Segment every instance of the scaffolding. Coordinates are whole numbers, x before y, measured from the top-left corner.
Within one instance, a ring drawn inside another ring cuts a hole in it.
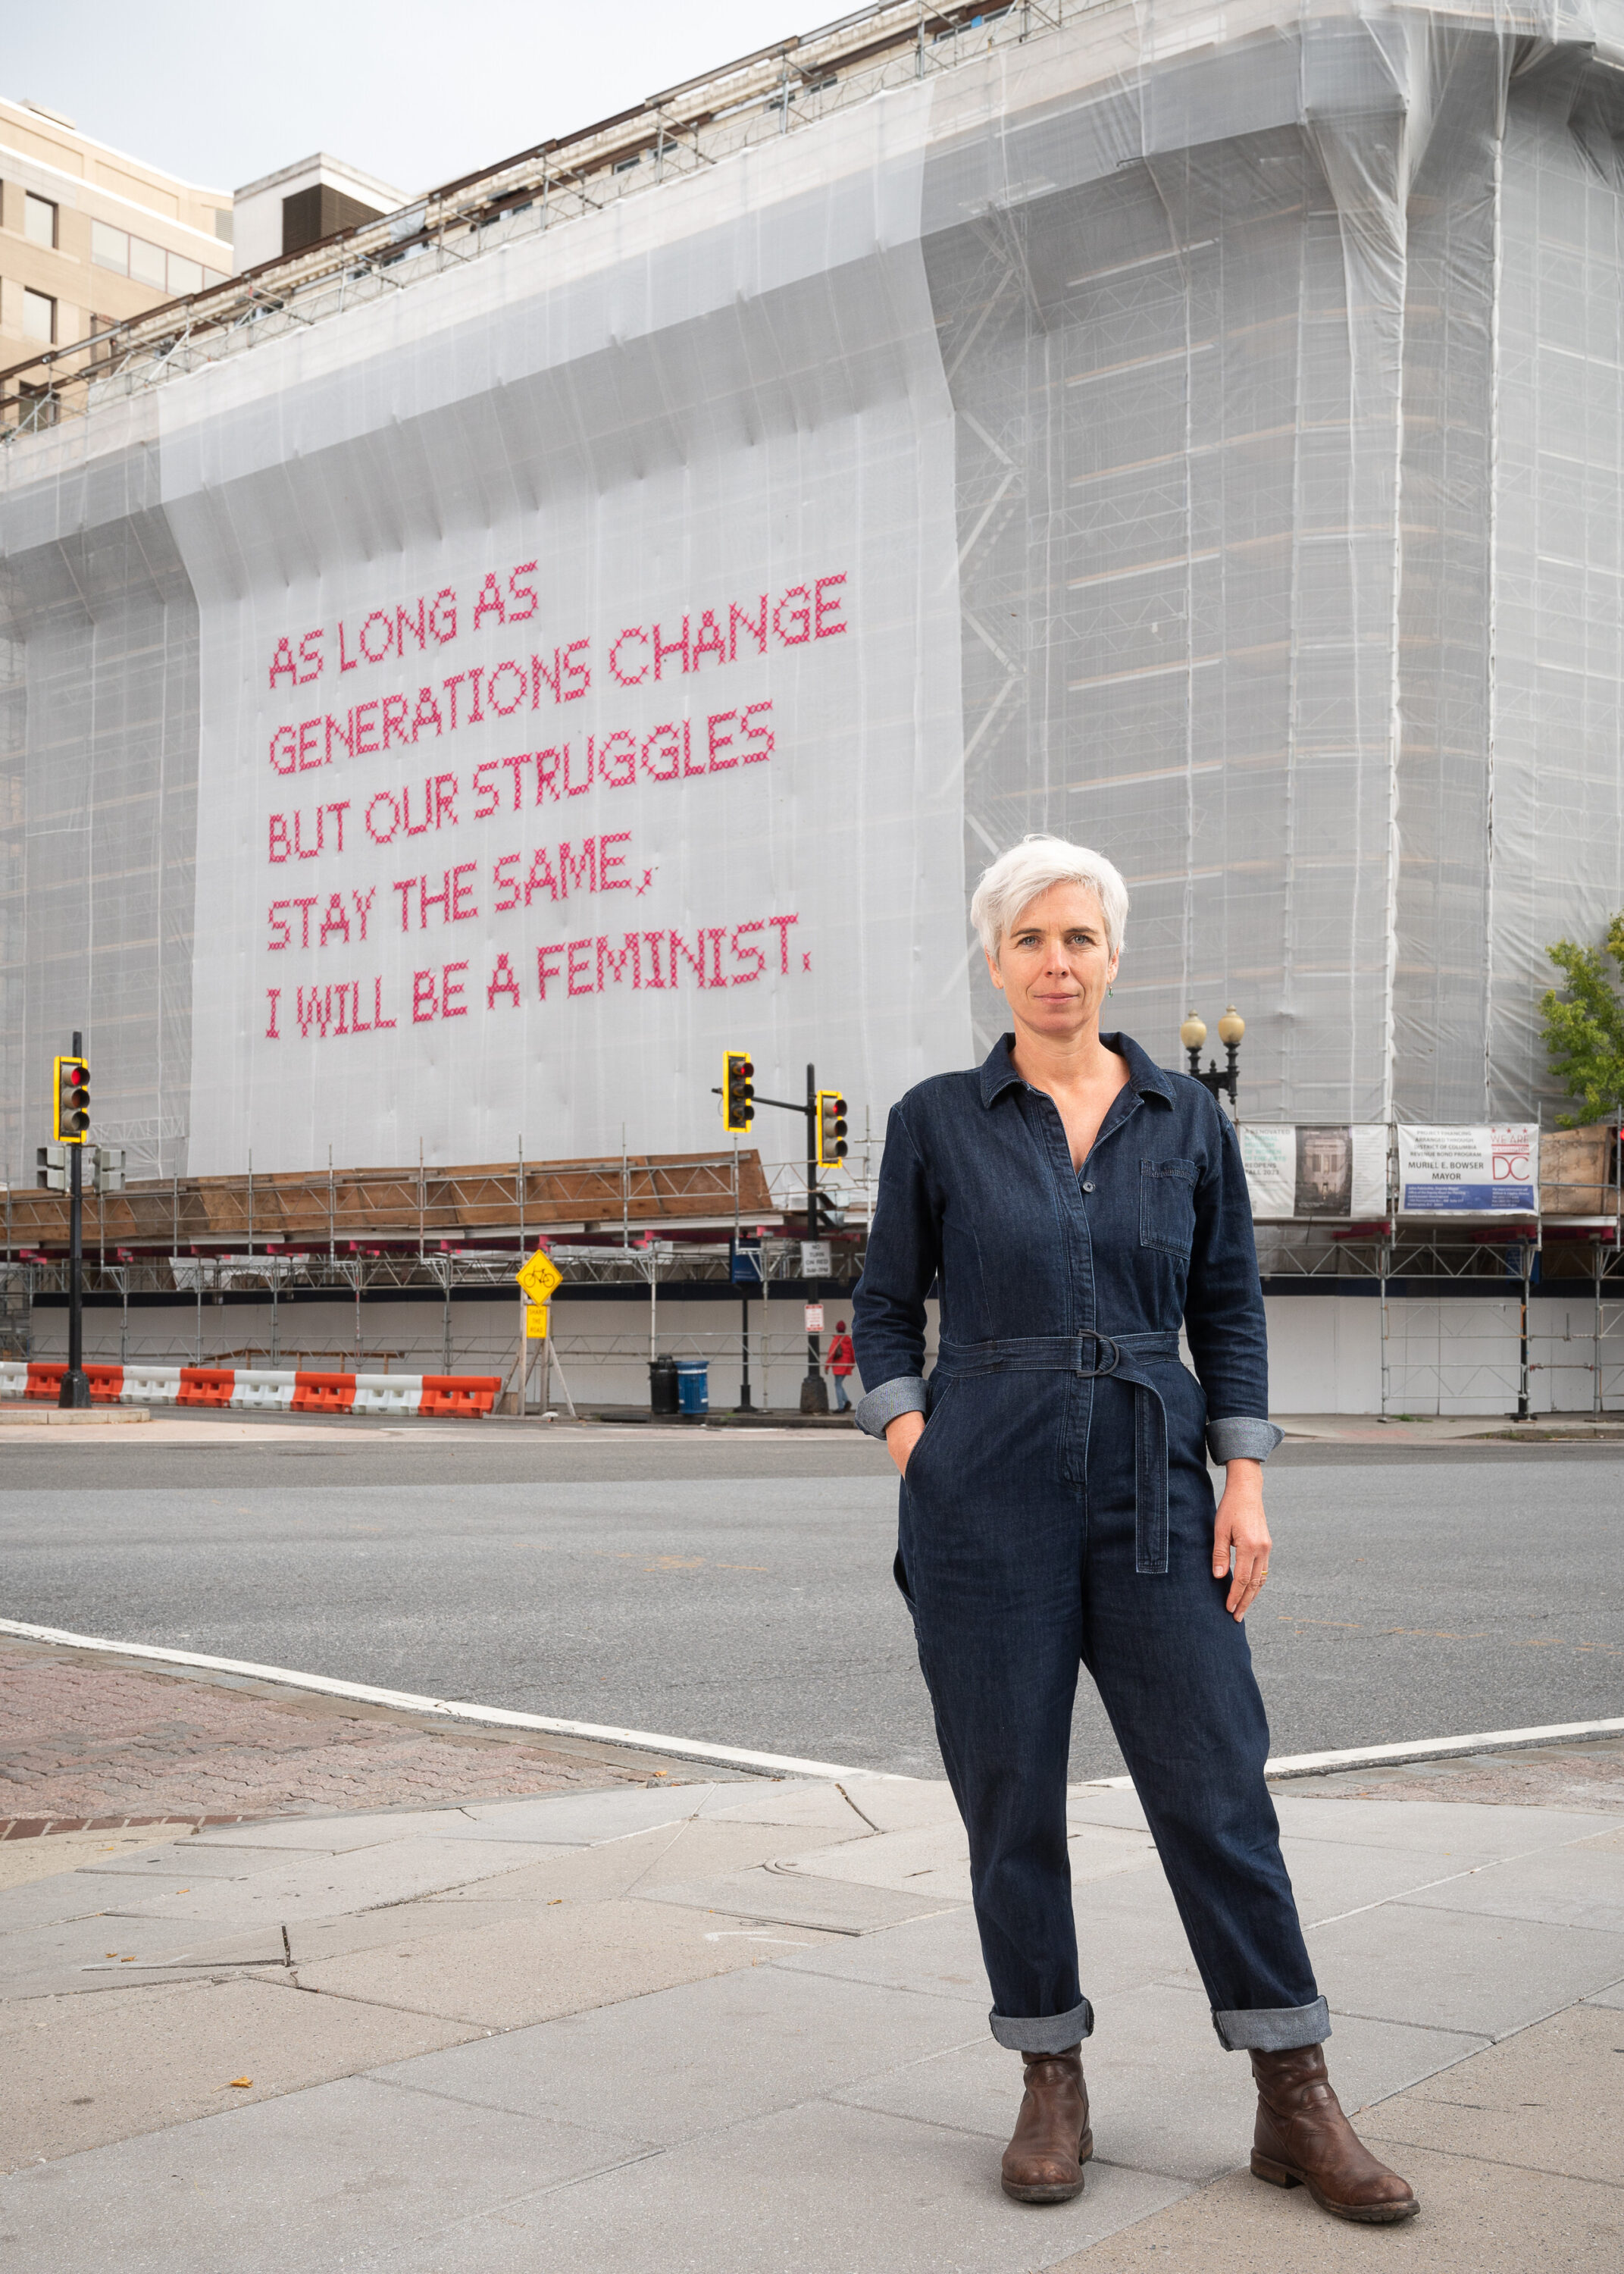
[[[914,84],[1075,20],[1103,0],[1029,0],[988,8],[974,1],[880,0],[810,34],[786,38],[656,95],[617,116],[542,144],[436,189],[388,216],[351,226],[292,257],[279,257],[216,285],[0,371],[0,440],[48,429],[78,410],[139,393],[475,260],[520,237],[543,233],[711,167],[753,145],[795,132],[893,87]]]
[[[617,1303],[570,1305],[560,1344],[565,1362],[635,1371],[661,1348],[661,1302],[688,1299],[680,1347],[724,1367],[746,1337],[760,1367],[805,1361],[801,1299],[848,1299],[860,1275],[876,1193],[878,1146],[865,1136],[832,1188],[820,1183],[821,1239],[812,1252],[796,1226],[806,1212],[806,1163],[738,1153],[376,1171],[335,1170],[316,1177],[151,1180],[145,1188],[86,1203],[85,1288],[93,1317],[119,1313],[118,1359],[129,1360],[131,1306],[160,1305],[175,1313],[168,1353],[189,1363],[302,1364],[380,1372],[410,1357],[377,1307],[397,1301],[439,1306],[438,1371],[476,1349],[486,1367],[508,1366],[513,1336],[506,1329],[456,1328],[455,1305],[480,1296],[510,1301],[521,1253],[541,1243],[564,1274],[563,1295],[647,1298],[642,1319]],[[1624,1224],[1613,1135],[1546,1135],[1537,1212],[1426,1218],[1389,1211],[1370,1221],[1259,1220],[1259,1267],[1269,1295],[1331,1288],[1372,1301],[1380,1318],[1380,1412],[1472,1409],[1530,1417],[1547,1374],[1553,1408],[1601,1415],[1624,1409]],[[35,1355],[35,1306],[60,1305],[68,1286],[61,1201],[50,1194],[9,1190],[0,1276],[0,1357]],[[261,1339],[233,1342],[232,1307],[268,1319]],[[743,1304],[742,1324],[726,1323],[718,1297]],[[691,1300],[702,1292],[717,1323],[700,1323]],[[334,1331],[339,1305],[350,1311],[350,1332]]]
[[[1545,943],[1598,930],[1617,903],[1624,169],[1620,0],[1372,14],[1344,0],[1244,5],[883,0],[442,186],[401,210],[112,329],[41,346],[0,384],[1,1095],[13,1170],[42,1131],[49,1035],[89,1020],[109,1139],[158,1171],[352,1162],[423,1131],[443,1159],[506,1150],[515,1127],[580,1155],[654,1098],[647,1124],[696,1146],[691,1067],[748,1011],[783,1062],[819,1051],[880,1114],[888,1087],[963,1062],[996,1008],[964,922],[965,883],[984,858],[1039,828],[1102,846],[1131,885],[1134,912],[1116,998],[1125,1026],[1169,1033],[1197,990],[1244,1004],[1250,1085],[1281,1122],[1531,1116],[1546,1076],[1538,1033]],[[434,1025],[364,817],[418,788],[426,595],[456,592],[481,660],[442,683],[462,779],[455,844],[497,856],[484,1013]],[[837,648],[762,630],[780,738],[770,772],[649,763],[673,727],[611,643],[837,584],[853,605]],[[505,740],[577,735],[576,878],[509,890]],[[633,951],[559,907],[578,885],[587,834],[630,815],[645,842],[647,989]],[[303,642],[383,628],[350,705]],[[372,968],[335,983],[356,877],[381,893]],[[507,594],[537,627],[508,657],[489,617],[489,562],[512,563]],[[199,1193],[185,1244],[249,1246]],[[539,629],[591,650],[590,700]]]
[[[1343,1224],[1299,1219],[1257,1224],[1259,1267],[1266,1288],[1285,1295],[1297,1284],[1341,1284],[1372,1293],[1380,1310],[1380,1413],[1492,1405],[1518,1419],[1530,1419],[1535,1402],[1533,1377],[1545,1372],[1585,1378],[1585,1407],[1597,1417],[1624,1402],[1624,1200],[1620,1192],[1618,1136],[1608,1126],[1545,1135],[1536,1209],[1430,1216],[1396,1211],[1396,1131],[1389,1132],[1388,1212],[1374,1221]],[[1575,1356],[1570,1313],[1561,1340],[1566,1355],[1540,1355],[1556,1338],[1534,1316],[1535,1300],[1578,1298],[1590,1329],[1577,1339],[1589,1355]],[[1515,1314],[1515,1360],[1507,1357],[1513,1338],[1458,1299],[1470,1297]]]
[[[576,1230],[617,1232],[628,1240],[632,1230],[770,1215],[778,1206],[757,1151],[747,1149],[706,1156],[631,1154],[604,1159],[440,1167],[327,1169],[323,1171],[136,1180],[117,1195],[96,1195],[86,1202],[86,1236],[102,1257],[109,1246],[183,1254],[236,1248],[326,1252],[328,1261],[363,1243],[414,1246],[420,1261],[431,1246],[480,1234],[523,1243],[528,1235]],[[63,1247],[68,1236],[66,1196],[9,1186],[5,1196],[5,1249]]]
[[[441,1315],[440,1371],[454,1371],[454,1301],[480,1295],[514,1299],[515,1269],[529,1248],[544,1245],[573,1290],[647,1289],[649,1332],[569,1335],[572,1353],[614,1359],[634,1346],[655,1355],[659,1293],[733,1286],[741,1296],[814,1289],[837,1297],[855,1284],[874,1199],[874,1148],[866,1140],[834,1179],[819,1179],[820,1239],[811,1250],[793,1228],[808,1209],[805,1160],[765,1163],[753,1148],[710,1156],[623,1155],[603,1162],[528,1162],[408,1171],[331,1170],[318,1176],[153,1179],[119,1194],[86,1196],[83,1288],[94,1314],[119,1309],[119,1362],[130,1358],[130,1306],[192,1304],[194,1325],[173,1330],[174,1353],[193,1361],[342,1363],[384,1372],[405,1352],[380,1346],[368,1330],[365,1308],[397,1299],[438,1298]],[[35,1355],[35,1306],[66,1300],[66,1201],[31,1188],[7,1188],[0,1276],[0,1358]],[[284,1321],[284,1306],[302,1301],[350,1306],[354,1329],[344,1344],[295,1348]],[[269,1305],[268,1338],[263,1344],[206,1351],[206,1319],[229,1302]],[[784,1329],[785,1352],[805,1352],[804,1327]],[[742,1280],[733,1261],[742,1250],[750,1259]]]

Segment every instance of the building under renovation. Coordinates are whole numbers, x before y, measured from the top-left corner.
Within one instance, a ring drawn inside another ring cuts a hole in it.
[[[751,1049],[760,1090],[796,1098],[811,1059],[873,1129],[913,1081],[984,1052],[996,1023],[966,919],[975,871],[1022,832],[1049,827],[1108,851],[1132,886],[1122,1023],[1171,1065],[1187,1010],[1242,1009],[1241,1118],[1290,1125],[1521,1123],[1552,1112],[1538,1019],[1551,940],[1597,937],[1624,897],[1619,697],[1624,676],[1624,0],[1561,9],[1118,4],[936,8],[893,0],[127,324],[95,357],[48,356],[6,380],[0,510],[4,556],[5,1143],[14,1180],[47,1133],[50,1055],[83,1028],[102,1133],[150,1180],[180,1180],[414,1165],[716,1153],[721,1051]],[[801,1150],[790,1120],[754,1133],[768,1162]]]

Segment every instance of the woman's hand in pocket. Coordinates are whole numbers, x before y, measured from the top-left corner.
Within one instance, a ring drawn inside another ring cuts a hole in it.
[[[917,1411],[900,1414],[887,1426],[885,1434],[887,1447],[899,1473],[905,1476],[914,1449],[924,1430],[926,1417]]]

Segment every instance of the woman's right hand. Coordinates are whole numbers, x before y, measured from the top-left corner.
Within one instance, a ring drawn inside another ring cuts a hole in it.
[[[924,1430],[926,1419],[923,1413],[914,1411],[899,1415],[888,1425],[885,1431],[885,1442],[900,1475],[906,1476],[906,1468],[914,1449]]]

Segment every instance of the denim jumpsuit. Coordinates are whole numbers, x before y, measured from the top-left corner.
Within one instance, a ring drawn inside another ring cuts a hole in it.
[[[1054,1101],[1022,1081],[1004,1037],[980,1069],[923,1081],[891,1111],[864,1273],[853,1301],[853,1341],[865,1394],[856,1418],[871,1434],[907,1411],[928,1415],[901,1487],[897,1580],[908,1602],[947,1773],[969,1835],[973,1892],[999,2043],[1026,2052],[1060,2052],[1090,2034],[1094,2015],[1079,1979],[1066,1841],[1065,1787],[1079,1662],[1094,1680],[1144,1807],[1225,2047],[1282,2050],[1323,2041],[1330,2025],[1307,1955],[1263,1773],[1269,1737],[1244,1629],[1224,1608],[1229,1584],[1211,1573],[1215,1508],[1206,1458],[1266,1457],[1281,1434],[1267,1419],[1267,1334],[1246,1188],[1233,1126],[1200,1082],[1161,1069],[1126,1035],[1104,1036],[1129,1069],[1079,1173]],[[924,1381],[925,1299],[940,1294],[939,1359]],[[1196,1372],[1178,1357],[1182,1319]]]

